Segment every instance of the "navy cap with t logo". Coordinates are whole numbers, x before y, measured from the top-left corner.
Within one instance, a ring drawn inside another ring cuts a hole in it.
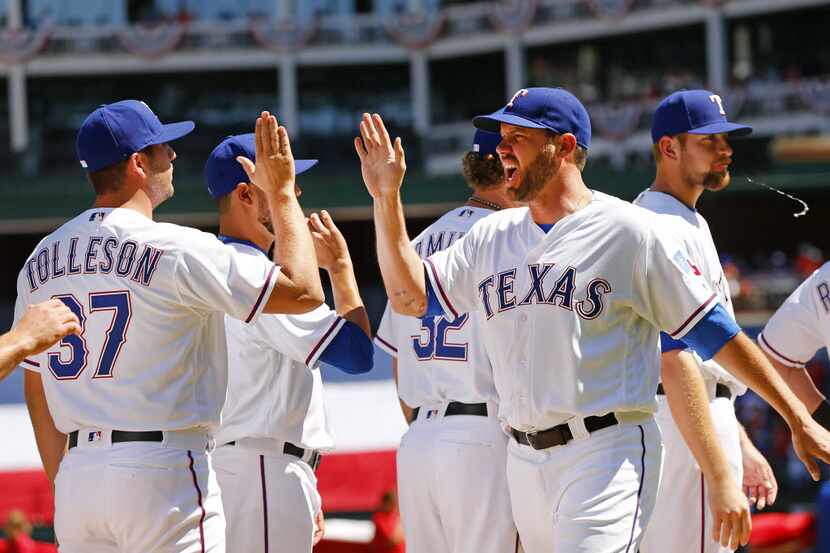
[[[237,156],[243,156],[255,162],[255,136],[253,132],[245,134],[229,136],[220,143],[211,153],[205,165],[204,173],[209,193],[214,199],[218,199],[230,193],[241,183],[246,183],[250,180],[242,167],[237,160]],[[295,164],[295,174],[303,173],[318,163],[318,160],[310,160],[296,159]]]
[[[496,133],[483,130],[477,129],[474,136],[472,148],[472,151],[478,153],[483,157],[489,154],[495,155],[497,146],[501,141],[501,137],[500,133]]]
[[[78,132],[76,140],[76,151],[81,167],[91,172],[106,168],[126,159],[131,155],[151,145],[166,143],[187,135],[196,127],[192,121],[163,124],[145,102],[136,100],[125,100],[100,106],[86,118]]]
[[[493,132],[499,132],[501,122],[521,127],[545,129],[557,134],[572,133],[576,138],[577,144],[586,149],[590,148],[591,136],[591,125],[589,116],[583,104],[571,93],[561,88],[552,88],[538,87],[519,90],[503,108],[489,115],[478,116],[473,119],[473,123],[477,128]]]
[[[710,91],[698,89],[699,90],[681,90],[673,93],[660,102],[655,111],[652,122],[651,132],[653,142],[657,143],[662,136],[674,136],[682,133],[699,134],[716,134],[725,133],[737,136],[744,136],[752,133],[752,127],[734,123],[728,121],[724,104],[720,96]]]

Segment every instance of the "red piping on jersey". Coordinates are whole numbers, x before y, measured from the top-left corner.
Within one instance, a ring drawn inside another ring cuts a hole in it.
[[[197,493],[198,503],[201,513],[199,525],[201,553],[205,553],[204,523],[206,516],[206,512],[203,503],[201,490],[198,484],[197,477],[194,467],[194,459],[190,450],[188,450],[187,453],[189,460],[189,467]]]
[[[35,367],[40,368],[41,364],[37,362],[26,358],[23,361],[23,362]]]
[[[431,260],[427,258],[423,261],[427,263],[432,273],[434,282],[437,284],[438,290],[444,302],[449,309],[452,313],[454,318],[458,318],[459,314],[450,301],[439,280],[437,272]]]
[[[692,313],[689,317],[676,331],[669,333],[671,337],[674,337],[685,329],[685,328],[712,300],[716,298],[716,293],[712,293],[712,295]]]
[[[311,351],[306,359],[306,365],[310,366],[311,362],[314,358],[317,352],[320,348],[337,326],[342,318],[338,316],[326,332],[314,347]]]
[[[807,363],[791,359],[785,356],[772,347],[766,339],[762,332],[759,335],[759,340],[773,353],[788,362],[802,366],[803,366]]]
[[[638,518],[640,511],[640,504],[643,487],[645,479],[645,459],[646,449],[644,439],[644,430],[642,425],[637,425],[641,433],[641,445],[642,449],[641,462],[642,471],[640,479],[637,497],[637,501],[633,520],[630,538],[626,551],[628,553],[634,540],[633,540]]]
[[[705,553],[705,487],[704,476],[702,472],[700,479],[701,484],[700,501],[701,523],[700,548],[700,553]]]
[[[267,497],[265,475],[264,456],[260,454],[260,469],[262,493],[263,513],[264,543],[264,553],[269,553],[268,525],[268,516]]]
[[[276,265],[272,265],[265,282],[262,288],[259,296],[250,313],[246,319],[244,323],[248,323],[252,320],[258,309],[270,284],[273,274],[276,269]]]
[[[391,344],[380,336],[376,334],[375,339],[377,340],[396,353],[398,352],[398,349]]]

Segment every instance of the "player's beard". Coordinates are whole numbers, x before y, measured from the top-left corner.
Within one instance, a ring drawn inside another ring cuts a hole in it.
[[[683,178],[689,186],[694,188],[698,187],[702,187],[706,190],[713,191],[719,191],[727,188],[731,180],[731,176],[728,169],[721,171],[708,171],[702,174],[695,175],[687,171]]]
[[[551,178],[556,175],[557,169],[555,162],[555,145],[551,143],[546,143],[539,151],[536,157],[527,168],[520,176],[521,180],[517,187],[512,187],[507,189],[508,194],[512,200],[525,203],[529,202],[535,199]]]
[[[710,171],[704,175],[702,184],[705,189],[712,191],[719,191],[727,188],[731,181],[731,176],[728,170],[725,170],[720,172]]]

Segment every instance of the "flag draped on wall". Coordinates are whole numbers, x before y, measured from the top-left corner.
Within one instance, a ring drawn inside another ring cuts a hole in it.
[[[385,30],[391,37],[401,45],[410,49],[423,49],[432,44],[440,35],[444,28],[446,21],[446,14],[441,10],[426,10],[421,12],[407,12],[389,16],[384,23]]]
[[[502,32],[509,32],[518,35],[523,33],[532,23],[537,11],[538,5],[537,0],[504,0],[492,2],[488,5],[488,17],[493,27]]]
[[[250,28],[254,38],[258,45],[271,50],[283,52],[294,52],[313,41],[319,30],[319,20],[315,17],[298,19],[284,19],[272,20],[265,18],[251,18],[250,23]]]
[[[123,29],[118,34],[119,42],[125,50],[131,54],[144,59],[158,59],[168,54],[177,48],[182,41],[187,30],[187,24],[183,22],[171,21],[149,25],[143,24],[134,24]]]
[[[24,63],[32,59],[46,47],[53,30],[53,25],[50,20],[44,20],[35,28],[0,29],[0,62],[8,65]]]

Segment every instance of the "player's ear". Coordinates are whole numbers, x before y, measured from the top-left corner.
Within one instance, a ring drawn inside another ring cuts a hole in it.
[[[675,137],[663,136],[658,140],[658,148],[662,156],[666,158],[675,160],[679,159],[679,142]]]
[[[130,155],[127,160],[126,169],[126,174],[129,176],[138,176],[142,178],[148,178],[149,159],[139,151]]]
[[[560,157],[565,158],[575,153],[577,146],[576,136],[571,133],[566,133],[559,136],[558,142],[557,153]]]
[[[241,203],[249,207],[255,205],[256,200],[254,196],[254,191],[252,190],[252,186],[247,183],[241,182],[237,184],[237,185],[234,191],[234,194]]]

